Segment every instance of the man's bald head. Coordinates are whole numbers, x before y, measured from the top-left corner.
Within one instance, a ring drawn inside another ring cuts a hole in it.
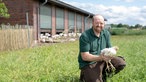
[[[96,20],[100,20],[104,21],[104,17],[101,15],[97,14],[93,16],[93,21]]]

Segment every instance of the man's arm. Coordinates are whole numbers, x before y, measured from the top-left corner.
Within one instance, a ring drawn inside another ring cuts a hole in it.
[[[105,61],[109,60],[109,57],[107,56],[101,55],[97,56],[99,55],[93,55],[88,52],[81,52],[81,56],[84,61]]]

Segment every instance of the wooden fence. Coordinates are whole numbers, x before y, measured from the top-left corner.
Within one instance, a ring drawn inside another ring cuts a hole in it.
[[[33,39],[33,31],[32,27],[28,26],[22,26],[18,25],[12,26],[9,25],[5,26],[7,25],[3,25],[1,26],[0,27],[0,51],[7,50],[13,50],[25,48],[30,47],[31,43],[32,45]]]

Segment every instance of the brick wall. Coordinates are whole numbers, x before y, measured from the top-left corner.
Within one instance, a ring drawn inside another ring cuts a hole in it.
[[[10,13],[10,18],[6,19],[7,18],[0,18],[0,24],[5,23],[3,24],[8,24],[8,23],[12,25],[18,24],[21,25],[26,25],[27,24],[26,19],[26,14],[28,11],[29,21],[29,25],[33,25],[33,0],[3,0],[3,1],[8,9],[9,15]]]

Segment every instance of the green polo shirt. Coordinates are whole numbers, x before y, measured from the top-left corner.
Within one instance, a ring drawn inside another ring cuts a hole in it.
[[[92,54],[93,55],[99,55],[102,49],[111,47],[110,38],[110,33],[106,30],[102,30],[100,34],[100,37],[97,37],[94,33],[93,28],[91,28],[82,33],[81,37],[80,35],[79,43],[79,47],[80,51],[79,49],[79,54],[78,58],[79,66],[80,69],[85,66],[89,64],[93,63],[95,62],[83,61],[81,56],[81,52],[88,52]]]

